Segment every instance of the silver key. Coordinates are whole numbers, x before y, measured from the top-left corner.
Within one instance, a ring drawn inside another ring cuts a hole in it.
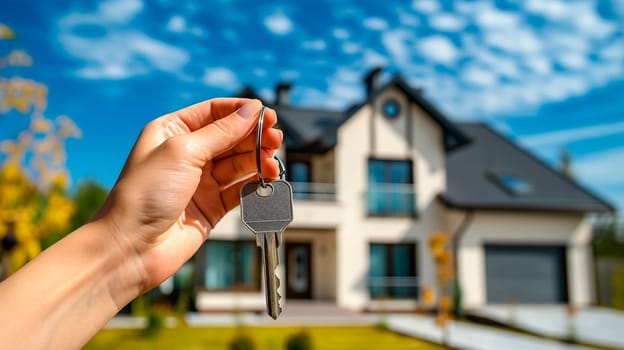
[[[280,304],[280,297],[278,290],[280,283],[275,271],[279,263],[279,257],[278,250],[282,240],[282,233],[293,218],[292,199],[292,188],[288,182],[281,180],[277,180],[266,183],[264,187],[259,183],[248,183],[241,190],[241,220],[256,236],[256,241],[262,252],[266,299],[268,315],[276,320],[282,310]]]

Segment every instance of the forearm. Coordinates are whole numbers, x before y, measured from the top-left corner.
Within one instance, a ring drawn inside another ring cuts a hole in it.
[[[124,252],[108,232],[109,228],[104,222],[96,221],[80,228],[47,250],[0,285],[0,338],[6,348],[42,349],[69,348],[80,348],[111,318],[126,304],[139,295],[142,289],[140,270],[130,252]]]

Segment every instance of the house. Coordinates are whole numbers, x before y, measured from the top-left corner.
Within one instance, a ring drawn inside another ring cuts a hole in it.
[[[320,300],[353,310],[411,310],[424,306],[419,294],[424,286],[435,286],[436,271],[428,245],[429,235],[442,231],[452,235],[457,257],[456,265],[465,308],[501,303],[560,304],[588,305],[595,301],[590,215],[615,211],[611,205],[553,169],[484,124],[455,122],[448,119],[399,76],[381,83],[381,69],[374,69],[365,79],[366,99],[349,109],[339,111],[296,107],[288,104],[290,84],[278,84],[275,103],[269,105],[276,109],[285,137],[282,158],[287,166],[287,177],[294,188],[294,220],[285,233],[280,255],[281,295],[286,296],[285,305],[292,299]],[[199,311],[262,310],[266,306],[260,278],[260,260],[253,236],[241,223],[238,210],[233,210],[219,223],[196,257],[196,306]],[[251,88],[240,93],[248,97],[257,97]]]

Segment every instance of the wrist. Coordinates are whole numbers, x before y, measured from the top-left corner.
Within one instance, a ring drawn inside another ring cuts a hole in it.
[[[146,291],[147,279],[144,267],[139,253],[130,240],[127,232],[123,232],[119,225],[109,217],[103,216],[84,226],[85,230],[92,230],[100,236],[101,244],[106,252],[102,268],[103,276],[106,276],[106,287],[111,299],[119,310],[135,298],[139,296]]]

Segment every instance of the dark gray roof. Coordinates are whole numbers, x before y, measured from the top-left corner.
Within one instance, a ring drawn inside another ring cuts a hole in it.
[[[470,143],[447,153],[446,161],[447,177],[447,192],[441,196],[442,201],[452,207],[467,209],[498,209],[546,210],[590,212],[613,212],[615,207],[582,187],[576,182],[566,177],[546,164],[482,123],[454,123],[457,127],[471,139]],[[516,194],[506,190],[497,180],[497,175],[511,175],[524,181],[532,188],[528,193]]]
[[[420,90],[412,88],[398,74],[388,82],[372,91],[365,100],[343,111],[323,109],[302,108],[283,104],[270,104],[263,100],[263,103],[275,109],[279,116],[279,125],[284,131],[285,137],[284,141],[288,149],[292,151],[315,152],[325,152],[333,148],[336,144],[337,129],[355,113],[381,93],[391,87],[396,87],[402,90],[409,98],[423,109],[443,130],[445,149],[449,150],[468,142],[468,138],[462,133],[439,111],[423,97]],[[245,86],[237,95],[240,97],[261,99],[250,86]]]
[[[336,133],[339,123],[344,119],[345,113],[342,111],[300,108],[286,105],[278,105],[273,107],[279,115],[280,125],[284,130],[286,147],[292,151],[320,152],[324,152],[334,147],[336,143]]]

